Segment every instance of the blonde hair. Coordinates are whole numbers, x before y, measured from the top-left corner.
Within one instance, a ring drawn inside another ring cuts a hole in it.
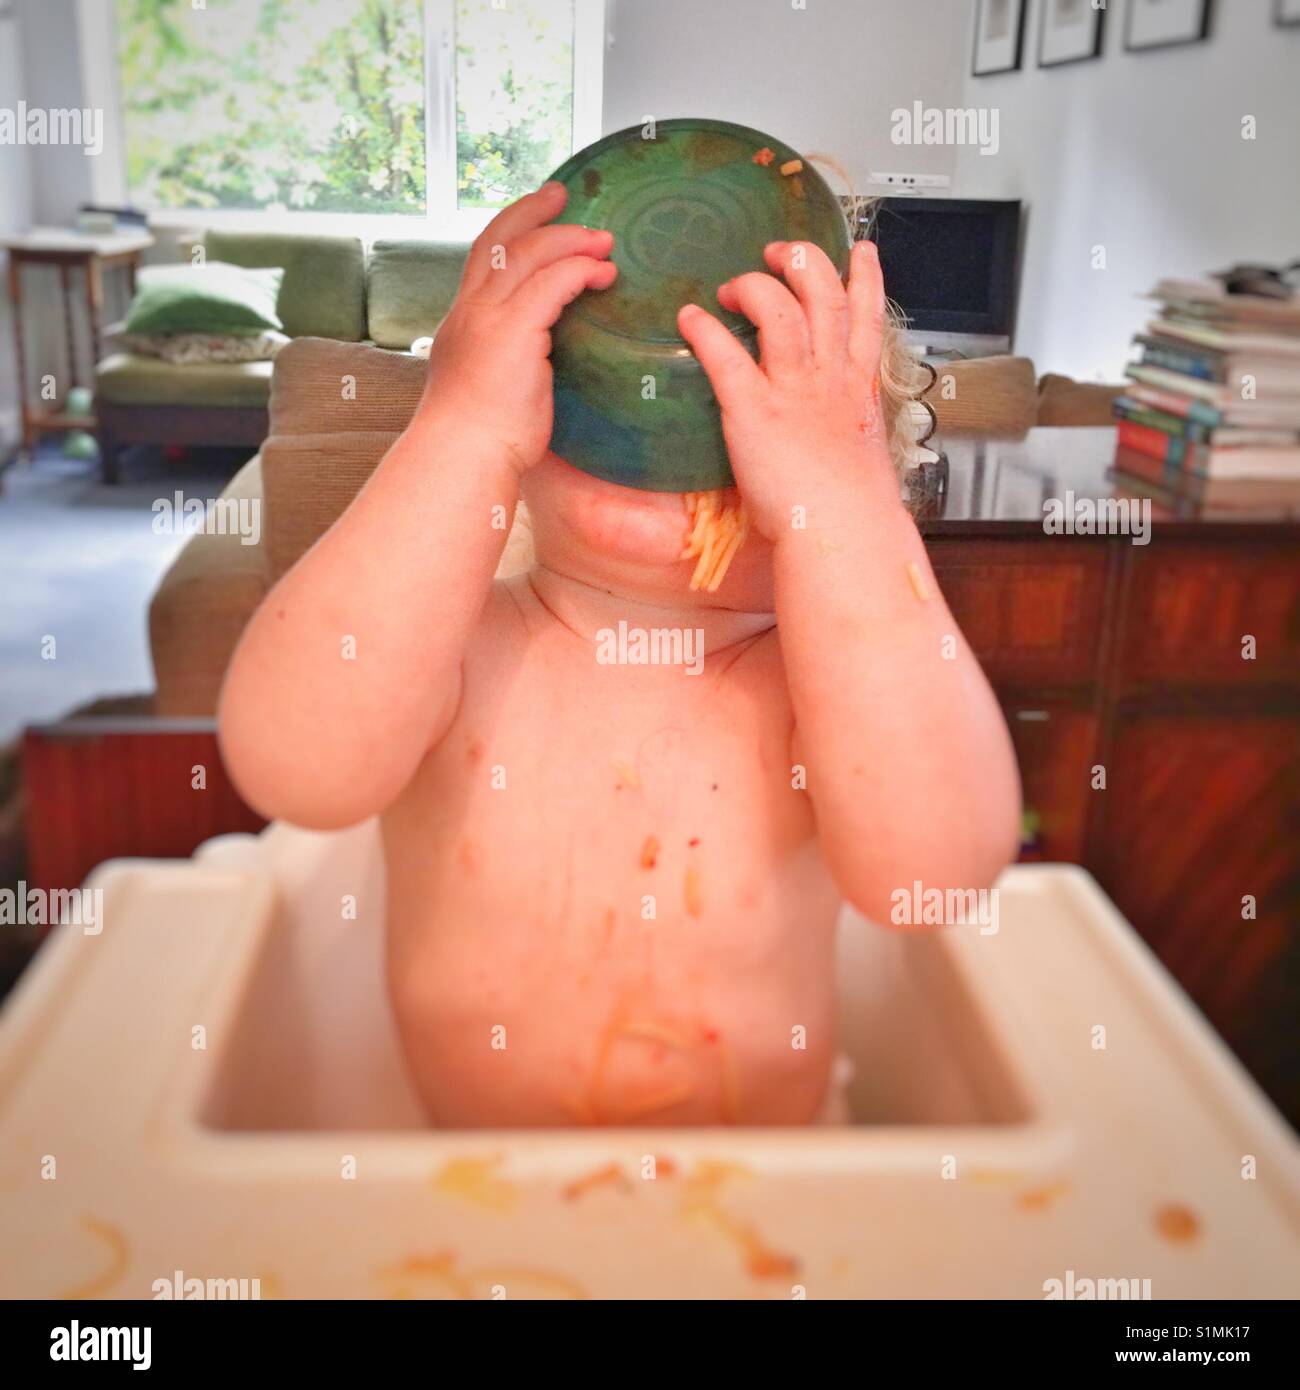
[[[909,466],[919,436],[915,414],[911,407],[932,380],[929,371],[907,347],[902,337],[907,321],[900,307],[886,299],[880,365],[880,397],[889,451],[896,473],[900,478]],[[866,239],[873,230],[880,200],[856,193],[851,178],[840,162],[830,155],[809,152],[804,159],[834,173],[848,190],[840,198],[852,241]]]

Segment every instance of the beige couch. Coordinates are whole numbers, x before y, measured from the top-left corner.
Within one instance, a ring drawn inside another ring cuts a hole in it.
[[[266,592],[340,515],[411,418],[422,390],[426,364],[418,358],[368,345],[301,337],[283,349],[275,363],[270,400],[270,433],[262,448],[234,477],[223,497],[261,500],[261,538],[257,545],[243,545],[238,534],[197,534],[189,541],[153,596],[149,617],[151,646],[157,682],[156,712],[164,716],[212,716],[224,673],[241,631]],[[1001,357],[951,364],[941,370],[953,383],[930,394],[944,434],[1019,435],[1036,423],[1069,424],[1108,423],[1116,388],[1081,386],[1064,378],[1043,378],[1041,398],[1029,359]],[[530,544],[525,530],[515,529],[502,565],[509,570],[527,563]]]

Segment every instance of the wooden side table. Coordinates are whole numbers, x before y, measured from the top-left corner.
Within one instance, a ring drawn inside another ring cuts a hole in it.
[[[143,253],[155,243],[148,232],[119,232],[104,234],[83,234],[70,229],[36,228],[24,235],[0,243],[9,254],[8,291],[12,303],[22,431],[22,449],[29,458],[37,438],[43,433],[82,430],[93,433],[96,428],[95,416],[69,415],[65,408],[68,392],[77,382],[78,373],[73,311],[72,271],[80,270],[91,340],[91,373],[99,359],[101,341],[107,330],[102,324],[104,270],[117,267],[125,268],[131,293],[135,293],[136,273]],[[67,379],[52,410],[31,403],[27,394],[27,358],[23,327],[22,284],[21,270],[24,265],[51,265],[58,268],[63,302]]]

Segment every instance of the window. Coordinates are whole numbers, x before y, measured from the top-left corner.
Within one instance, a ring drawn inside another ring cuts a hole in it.
[[[423,216],[447,223],[461,213],[485,214],[535,186],[573,150],[599,135],[604,0],[201,0],[116,0],[116,54],[127,198],[144,209],[281,214],[315,213]]]

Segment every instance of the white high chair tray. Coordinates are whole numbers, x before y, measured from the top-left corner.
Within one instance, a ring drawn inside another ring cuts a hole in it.
[[[849,1098],[854,1124],[808,1129],[441,1131],[428,1128],[408,1088],[386,1007],[382,979],[383,875],[374,824],[327,836],[274,825],[261,836],[214,840],[187,862],[120,861],[98,869],[86,886],[103,890],[103,933],[58,927],[0,1017],[0,1297],[153,1297],[156,1281],[256,1280],[260,1297],[1037,1297],[1090,1280],[1134,1280],[1132,1296],[1274,1298],[1300,1293],[1300,1175],[1292,1133],[1086,873],[1070,866],[1016,866],[1001,878],[998,933],[966,927],[902,934],[844,915],[839,964],[841,1046],[857,1067]],[[356,898],[355,921],[340,911],[344,893]]]

